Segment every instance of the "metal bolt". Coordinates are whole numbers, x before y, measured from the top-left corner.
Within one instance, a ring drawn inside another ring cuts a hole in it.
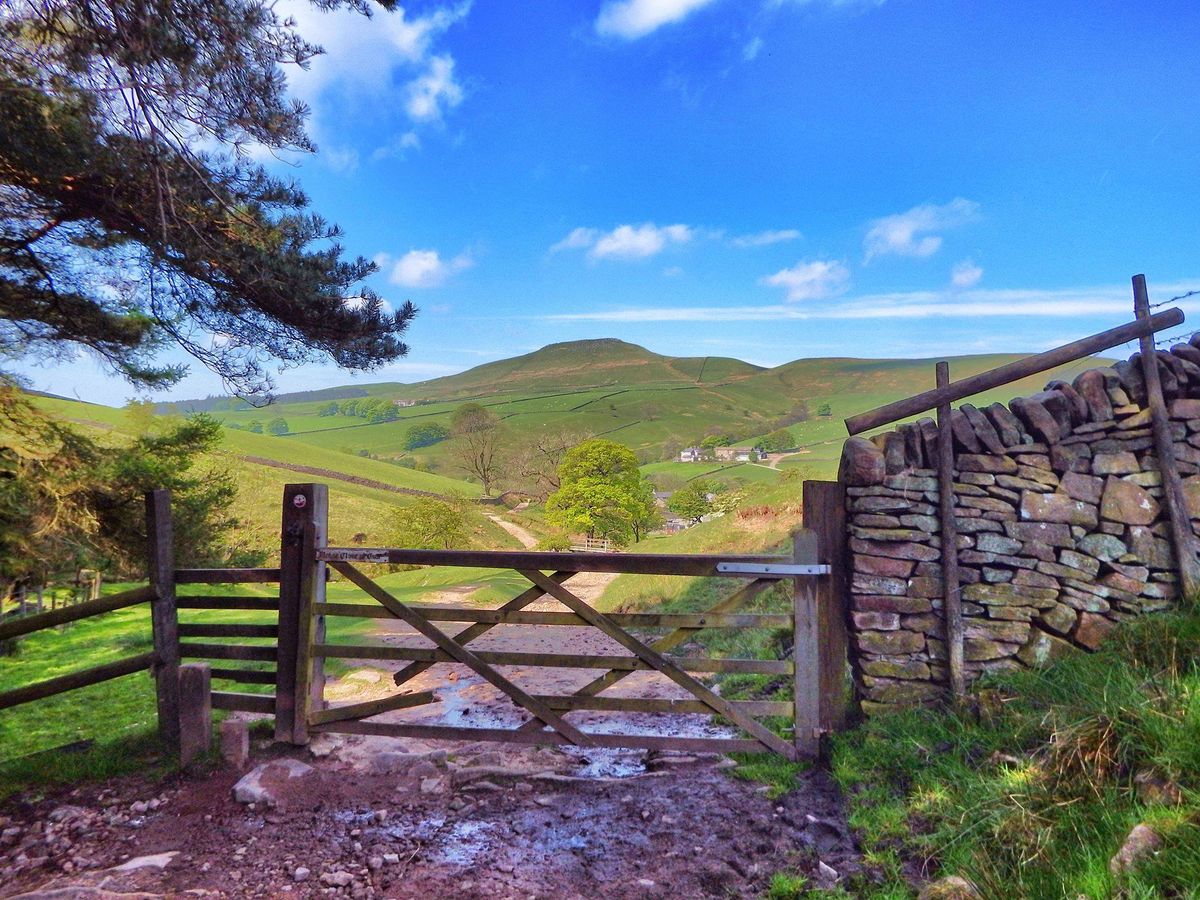
[[[307,497],[301,494],[302,495],[295,495],[292,502],[295,508],[302,509],[306,507],[307,503]]]

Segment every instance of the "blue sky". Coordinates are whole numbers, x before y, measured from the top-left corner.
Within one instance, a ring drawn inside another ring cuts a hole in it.
[[[1192,2],[962,2],[958,0],[543,0],[411,4],[371,18],[321,13],[298,1],[289,4],[303,34],[328,49],[307,72],[292,72],[291,90],[313,108],[310,129],[321,148],[315,157],[270,165],[299,179],[322,214],[344,226],[348,249],[379,261],[374,287],[393,303],[411,298],[422,310],[409,334],[409,358],[357,377],[328,365],[289,370],[278,378],[280,391],[359,381],[411,381],[446,374],[556,341],[613,336],[673,355],[728,355],[767,365],[813,356],[927,356],[996,351],[1037,351],[1129,319],[1129,275],[1146,272],[1154,301],[1200,286],[1200,14]],[[120,404],[133,390],[83,357],[65,366],[23,369],[36,388]],[[219,392],[219,381],[194,363],[191,376],[163,398]]]

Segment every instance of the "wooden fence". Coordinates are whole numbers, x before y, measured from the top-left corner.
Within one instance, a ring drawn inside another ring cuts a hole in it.
[[[283,492],[280,568],[176,569],[168,492],[147,495],[149,585],[0,625],[0,640],[149,602],[154,651],[0,694],[0,710],[149,668],[155,675],[159,731],[168,748],[178,749],[180,740],[180,660],[208,660],[212,681],[273,686],[272,694],[217,690],[210,693],[212,708],[274,715],[276,739],[303,745],[312,733],[331,731],[458,739],[720,751],[766,749],[794,758],[818,754],[822,735],[843,726],[846,707],[846,629],[844,603],[844,503],[840,485],[829,482],[804,483],[804,519],[809,528],[796,534],[791,556],[688,555],[333,548],[327,547],[327,491],[324,484],[288,484]],[[436,690],[401,693],[375,700],[332,706],[325,701],[323,663],[328,657],[404,661],[394,680],[399,688],[440,661],[464,664],[516,702],[530,717],[516,729],[472,728],[372,720],[376,715],[436,701]],[[601,614],[570,591],[569,579],[579,572],[721,577],[744,582],[734,593],[705,612]],[[494,610],[403,603],[358,567],[364,562],[513,569],[531,583],[528,589]],[[467,645],[493,628],[507,624],[595,628],[629,652],[618,655],[476,651]],[[688,738],[638,734],[588,732],[568,721],[572,712],[585,711],[669,715],[704,713],[720,716],[743,732],[745,737]],[[791,632],[791,659],[740,659],[670,655],[704,629],[773,629]],[[326,640],[325,624],[327,616],[400,619],[429,641],[427,648],[335,643]],[[760,673],[792,681],[793,700],[728,701],[701,679],[706,673]],[[600,670],[582,688],[564,696],[533,695],[520,688],[501,668],[537,666]],[[687,692],[687,699],[616,697],[603,694],[634,671],[658,671]],[[179,622],[179,610],[254,611],[274,614],[272,622]],[[741,610],[759,593],[782,580],[792,585],[790,611],[749,613]],[[326,602],[327,569],[334,569],[373,600],[372,604]],[[278,584],[278,593],[268,596],[187,593],[187,585]],[[758,720],[766,715],[790,720],[793,734],[785,739]],[[543,596],[556,599],[562,608],[553,612],[526,608]],[[451,635],[434,623],[461,622],[468,626]],[[628,630],[664,632],[651,641]]]

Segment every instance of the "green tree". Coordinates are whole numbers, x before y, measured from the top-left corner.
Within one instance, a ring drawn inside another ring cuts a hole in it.
[[[0,23],[0,355],[65,357],[84,347],[136,385],[163,386],[179,380],[186,367],[159,363],[157,353],[173,342],[221,376],[238,394],[269,391],[271,358],[294,364],[328,358],[349,369],[371,369],[407,353],[400,338],[417,311],[407,302],[394,312],[362,281],[377,269],[368,259],[344,257],[338,229],[310,210],[308,198],[294,183],[274,177],[241,148],[255,144],[267,151],[313,151],[303,126],[308,109],[287,97],[283,65],[305,65],[319,52],[269,0],[106,0],[29,0],[5,4]],[[367,0],[317,0],[318,7],[368,12]]]
[[[830,403],[826,402],[819,407],[817,412],[818,416],[827,417],[832,417],[832,408]]]
[[[451,417],[450,430],[453,438],[452,451],[461,469],[478,479],[483,486],[484,493],[489,495],[498,481],[501,473],[501,456],[502,430],[498,418],[489,410],[476,403],[467,403],[457,408]]]
[[[261,420],[255,419],[249,422],[246,427],[246,430],[252,433],[262,434],[264,430],[264,426]]]
[[[177,560],[179,566],[258,564],[264,556],[236,539],[239,521],[230,514],[237,488],[228,472],[198,463],[220,443],[221,425],[202,414],[121,446],[102,446],[60,424],[48,420],[7,387],[0,390],[0,427],[7,438],[0,450],[0,576],[0,589],[6,597],[19,583],[37,586],[61,579],[83,566],[101,568],[114,578],[142,578],[145,573],[145,530],[143,494],[150,489],[171,489]]]
[[[341,402],[338,407],[339,414],[345,416],[353,416],[357,415],[358,405],[360,401],[356,398],[352,398]]]
[[[674,492],[668,501],[668,509],[682,518],[694,524],[713,511],[713,505],[710,495],[714,495],[721,489],[717,483],[703,479],[690,482],[682,488]]]
[[[772,452],[777,452],[790,449],[795,446],[795,441],[789,429],[782,428],[771,432],[764,437],[760,443],[762,449]]]
[[[608,539],[618,544],[625,544],[643,535],[653,520],[653,489],[640,473],[636,457],[629,448],[611,440],[596,438],[584,442],[568,451],[559,467],[560,486],[546,501],[546,517],[548,522],[569,532]]]
[[[464,549],[470,547],[470,536],[464,504],[459,500],[451,501],[434,498],[420,498],[411,505],[398,508],[393,515],[391,536],[394,546],[411,549]]]
[[[275,417],[266,424],[266,432],[273,435],[278,436],[286,435],[290,430],[286,421],[283,417]]]
[[[439,423],[423,423],[411,426],[406,430],[404,445],[406,450],[412,450],[432,445],[444,440],[450,436],[450,430],[446,425]]]
[[[339,412],[339,406],[337,401],[330,401],[318,408],[317,415],[321,417],[337,416]]]

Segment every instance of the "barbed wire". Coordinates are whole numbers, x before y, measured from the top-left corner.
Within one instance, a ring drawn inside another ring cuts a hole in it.
[[[1149,305],[1148,309],[1155,309],[1195,296],[1200,295],[1200,289],[1195,290],[1191,290],[1161,302]]]

